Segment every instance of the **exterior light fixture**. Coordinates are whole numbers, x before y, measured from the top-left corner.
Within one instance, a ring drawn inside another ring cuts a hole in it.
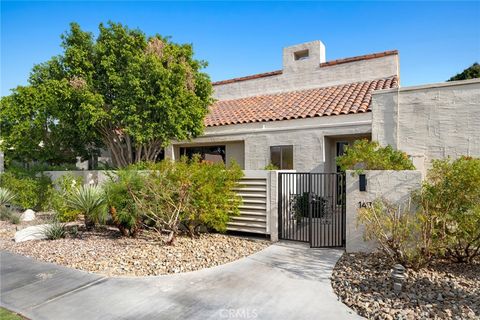
[[[366,175],[364,174],[359,174],[359,191],[366,191],[367,182]]]
[[[393,270],[391,276],[393,280],[393,288],[396,293],[397,293],[401,292],[402,288],[403,281],[405,280],[405,267],[399,264],[396,264],[393,268]]]

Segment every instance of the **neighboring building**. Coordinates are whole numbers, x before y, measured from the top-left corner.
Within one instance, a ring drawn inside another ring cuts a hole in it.
[[[276,71],[213,83],[216,101],[205,121],[206,127],[204,135],[191,141],[175,142],[165,150],[165,157],[177,159],[182,155],[202,154],[207,160],[229,162],[234,160],[245,170],[262,169],[271,163],[282,169],[291,169],[308,172],[336,172],[335,158],[342,153],[345,145],[362,138],[378,140],[382,144],[389,144],[405,151],[414,158],[415,163],[422,171],[429,159],[451,155],[467,154],[480,157],[480,80],[450,82],[443,84],[399,89],[399,58],[396,50],[331,61],[325,60],[325,48],[322,42],[315,41],[285,48],[283,52],[283,69]]]

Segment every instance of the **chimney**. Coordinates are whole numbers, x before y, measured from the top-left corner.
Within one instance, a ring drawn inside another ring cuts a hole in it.
[[[309,42],[287,47],[283,49],[283,73],[291,73],[306,72],[316,70],[320,67],[320,63],[326,62],[325,53],[325,46],[321,41],[317,40],[315,41]]]

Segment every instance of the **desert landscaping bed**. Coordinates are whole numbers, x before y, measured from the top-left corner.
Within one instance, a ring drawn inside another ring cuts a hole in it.
[[[144,232],[137,238],[127,238],[121,237],[118,231],[106,228],[97,229],[91,232],[80,232],[76,239],[70,236],[64,239],[54,240],[41,240],[16,243],[11,240],[16,227],[6,222],[0,222],[0,249],[27,256],[43,261],[50,262],[77,269],[112,276],[149,276],[192,271],[224,264],[252,254],[268,247],[268,241],[251,239],[219,234],[201,234],[199,238],[192,239],[186,236],[179,236],[173,246],[165,245],[160,238],[151,233]]]
[[[332,277],[332,287],[343,303],[355,310],[359,314],[371,319],[480,319],[480,264],[457,264],[445,262],[437,262],[427,268],[415,271],[409,269],[406,273],[407,277],[401,293],[397,295],[393,290],[391,275],[392,264],[380,253],[372,254],[349,254],[345,253],[336,265]]]

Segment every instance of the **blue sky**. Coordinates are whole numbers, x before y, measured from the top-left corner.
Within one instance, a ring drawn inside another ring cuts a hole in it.
[[[286,46],[318,39],[325,43],[328,60],[394,49],[400,50],[401,82],[402,86],[444,81],[480,59],[480,2],[263,2],[54,2],[9,2],[1,1],[1,96],[6,95],[12,87],[26,84],[32,66],[60,53],[60,34],[67,30],[69,22],[76,21],[86,30],[97,33],[98,23],[110,20],[123,23],[132,28],[139,28],[149,35],[157,33],[172,36],[173,41],[183,43],[193,43],[197,58],[209,61],[209,66],[206,70],[213,80],[218,80],[281,69],[281,49]]]

